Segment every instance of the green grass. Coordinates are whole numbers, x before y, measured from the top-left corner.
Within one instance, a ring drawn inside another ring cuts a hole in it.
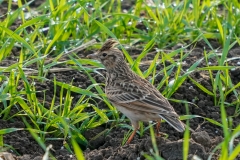
[[[103,91],[104,84],[97,84],[91,73],[99,74],[98,69],[104,67],[99,62],[80,58],[74,50],[80,46],[88,46],[88,50],[97,50],[105,40],[110,37],[118,40],[128,63],[137,74],[148,79],[161,90],[164,96],[178,103],[191,103],[184,100],[178,100],[170,98],[187,79],[205,93],[212,97],[215,106],[220,106],[222,122],[217,122],[207,117],[201,117],[214,124],[222,127],[225,139],[213,151],[220,150],[219,160],[235,159],[239,152],[239,145],[233,146],[233,140],[240,135],[240,126],[233,128],[231,124],[231,117],[226,116],[226,107],[233,106],[237,107],[233,116],[238,116],[240,112],[240,97],[239,93],[240,83],[234,84],[229,73],[231,69],[235,69],[238,67],[228,65],[234,58],[239,60],[239,57],[227,58],[228,52],[235,44],[240,45],[240,10],[240,3],[236,0],[219,1],[215,0],[185,0],[181,1],[177,0],[173,2],[168,0],[156,1],[156,6],[147,6],[143,0],[138,0],[127,13],[122,12],[121,1],[86,0],[82,1],[78,0],[48,0],[37,8],[33,9],[29,5],[32,1],[25,3],[18,1],[18,7],[15,11],[11,9],[13,4],[11,0],[8,4],[8,12],[1,17],[0,28],[0,61],[2,62],[12,55],[13,49],[18,49],[19,53],[16,57],[17,61],[9,66],[0,66],[0,100],[1,104],[0,113],[0,118],[9,121],[18,116],[26,125],[25,130],[28,130],[39,145],[49,155],[49,148],[45,145],[47,141],[59,139],[67,142],[65,146],[70,152],[74,152],[78,159],[83,158],[82,152],[79,146],[85,146],[89,143],[83,135],[85,131],[109,122],[114,122],[112,126],[131,127],[123,122],[126,117],[120,117],[113,106],[109,102]],[[85,89],[75,86],[71,83],[66,83],[53,79],[47,79],[47,75],[57,65],[67,66],[88,76],[92,83]],[[193,46],[200,41],[204,42],[211,50],[204,49],[204,56],[189,67],[187,71],[182,69],[182,64],[191,52],[184,52],[189,46]],[[54,89],[54,95],[50,104],[46,106],[46,99],[39,99],[37,92],[48,92],[35,89],[35,83],[45,83],[48,82],[53,83]],[[208,89],[191,76],[191,72],[203,71],[207,72],[211,80],[212,90]],[[140,66],[149,51],[156,51],[156,55],[148,69],[142,73]],[[8,128],[0,130],[0,146],[9,147],[3,140],[3,135],[15,131],[22,130],[22,128]],[[129,45],[143,50],[136,59],[132,58],[126,49]],[[184,142],[183,159],[187,158],[189,136],[187,131],[184,135]],[[209,40],[214,39],[220,43],[222,49],[216,51]],[[102,101],[109,107],[105,110],[98,109],[97,99]],[[181,119],[189,119],[199,117],[198,115],[182,115]],[[73,93],[81,95],[77,103],[73,104]],[[161,159],[155,145],[153,151],[154,158]],[[235,96],[236,100],[230,104],[227,99],[230,94]],[[9,29],[17,20],[22,24],[15,29]],[[157,85],[155,79],[160,73],[163,78]],[[87,43],[94,39],[101,41],[91,46]],[[213,66],[208,63],[210,59],[215,59],[218,64]],[[138,133],[142,136],[148,128],[142,128]],[[60,102],[56,100],[57,88],[60,88],[59,98]],[[182,44],[182,48],[169,50],[178,44]],[[159,71],[156,70],[157,65],[164,65],[163,69]],[[140,22],[144,26],[144,30],[136,27]],[[174,80],[170,86],[170,76],[174,73]],[[206,67],[200,67],[201,62],[206,62]],[[13,116],[11,113],[13,109],[18,111]],[[91,108],[92,112],[86,112],[86,108]],[[152,159],[150,155],[145,155],[147,159]],[[69,60],[61,60],[65,56]],[[154,137],[151,136],[154,145]],[[22,84],[21,89],[17,88]],[[0,5],[5,2],[0,1]],[[180,58],[176,59],[177,54]]]

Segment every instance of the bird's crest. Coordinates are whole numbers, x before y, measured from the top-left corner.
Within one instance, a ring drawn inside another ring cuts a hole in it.
[[[104,51],[108,50],[112,48],[118,44],[118,42],[117,41],[113,39],[110,39],[106,41],[103,45],[99,51],[101,52]]]

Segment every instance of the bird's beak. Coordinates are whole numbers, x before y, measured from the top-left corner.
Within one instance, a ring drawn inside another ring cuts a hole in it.
[[[95,52],[95,53],[88,55],[87,54],[87,58],[92,59],[97,59],[98,52]]]

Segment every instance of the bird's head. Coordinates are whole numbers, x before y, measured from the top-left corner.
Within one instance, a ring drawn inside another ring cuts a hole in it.
[[[106,69],[110,69],[115,68],[115,66],[119,64],[119,62],[124,62],[124,58],[123,54],[119,49],[115,48],[114,48],[118,43],[118,42],[112,39],[108,39],[103,45],[96,53],[88,55],[87,58],[95,59],[100,61],[106,68]]]

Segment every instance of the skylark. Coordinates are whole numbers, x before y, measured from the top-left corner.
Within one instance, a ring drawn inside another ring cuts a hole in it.
[[[133,72],[125,61],[123,53],[118,49],[113,47],[119,43],[111,38],[105,42],[100,50],[95,53],[87,56],[89,58],[99,60],[105,67],[107,71],[106,80],[106,84],[105,91],[106,95],[114,106],[125,115],[129,118],[134,129],[133,133],[132,133],[127,142],[128,145],[132,140],[136,132],[139,128],[139,121],[157,121],[157,135],[159,132],[159,130],[161,119],[163,119],[179,132],[183,132],[185,129],[184,125],[179,119],[178,115],[165,97],[150,83]]]

